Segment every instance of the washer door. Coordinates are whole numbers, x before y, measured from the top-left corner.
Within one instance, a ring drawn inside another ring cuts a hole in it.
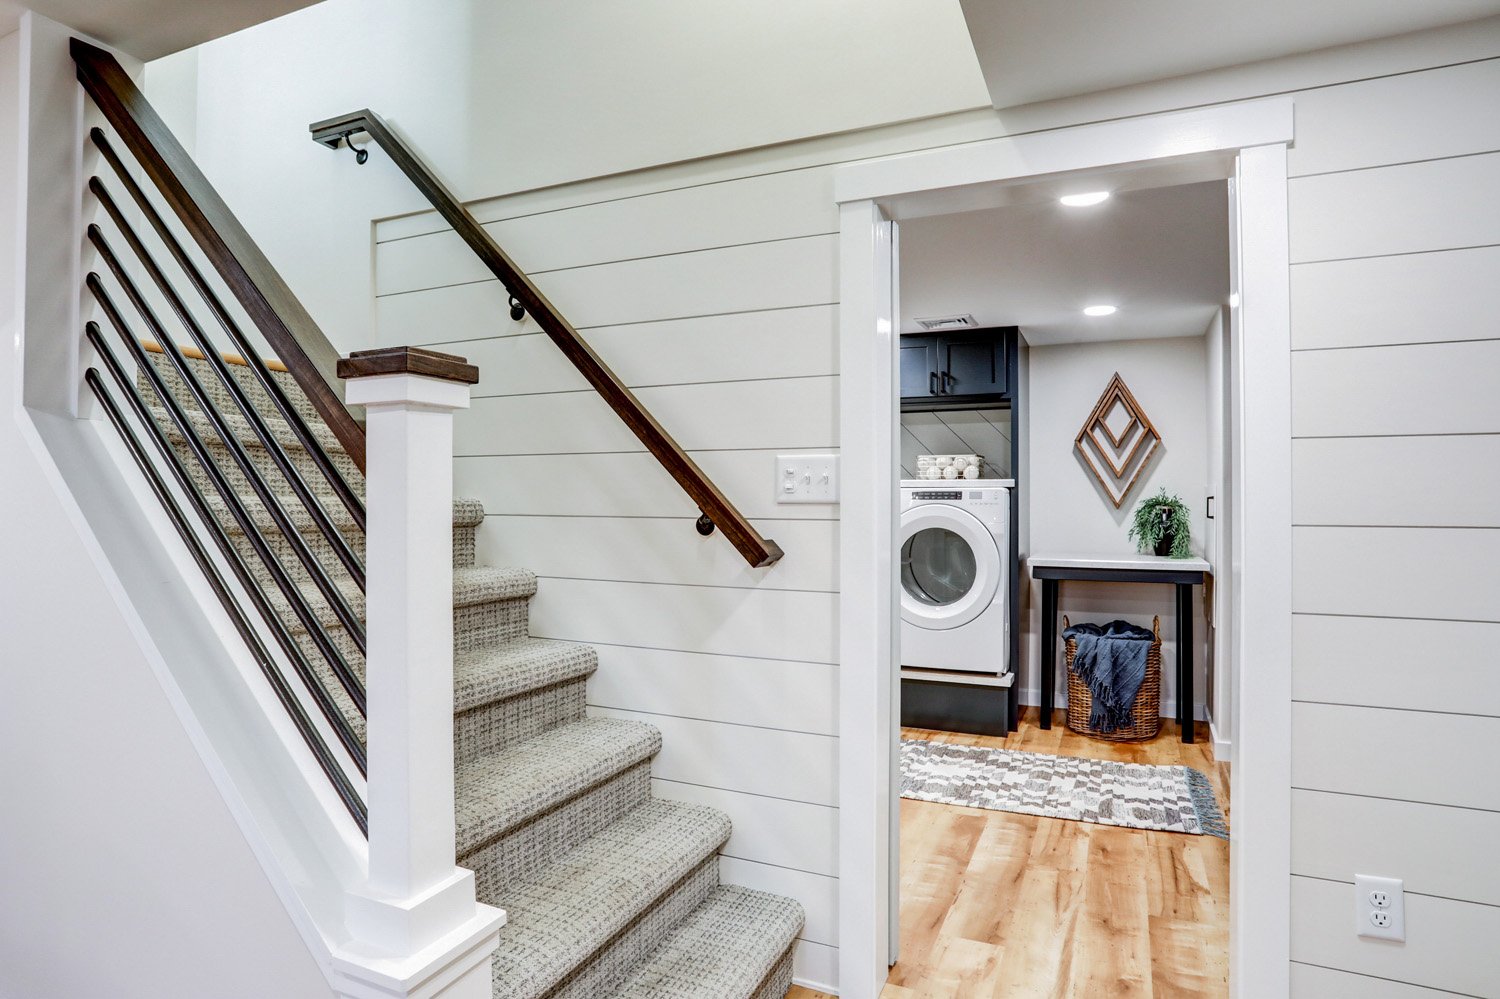
[[[1000,579],[999,551],[993,536],[978,519],[960,508],[929,503],[906,510],[901,519],[900,544],[901,609],[903,621],[922,628],[940,630],[957,628],[975,619],[993,602]]]

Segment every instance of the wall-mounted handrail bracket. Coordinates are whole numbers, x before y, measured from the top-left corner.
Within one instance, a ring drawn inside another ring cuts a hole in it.
[[[701,514],[697,519],[695,525],[696,529],[700,535],[707,537],[713,533],[715,529],[715,525],[712,519],[706,514]]]
[[[777,562],[784,552],[773,540],[764,538],[706,475],[507,254],[488,231],[418,155],[371,110],[363,109],[309,125],[312,140],[334,149],[347,135],[365,132],[389,155],[510,294],[511,319],[518,320],[528,314],[703,512],[696,525],[699,532],[706,535],[717,527],[753,568],[767,567]]]

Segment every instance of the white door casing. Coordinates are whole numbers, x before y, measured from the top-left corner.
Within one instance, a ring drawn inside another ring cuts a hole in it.
[[[1055,174],[1108,168],[1161,169],[1165,176],[1185,165],[1236,181],[1240,286],[1236,440],[1238,563],[1231,619],[1256,622],[1254,628],[1235,628],[1235,758],[1231,793],[1236,807],[1231,860],[1231,996],[1235,999],[1286,996],[1289,988],[1290,762],[1290,347],[1286,148],[1293,136],[1292,99],[1277,97],[978,142],[845,165],[835,171],[835,199],[840,209],[840,418],[843,483],[840,541],[839,976],[844,999],[875,999],[884,983],[896,936],[896,768],[894,753],[898,671],[896,463],[897,348],[894,220],[987,206],[986,191]]]

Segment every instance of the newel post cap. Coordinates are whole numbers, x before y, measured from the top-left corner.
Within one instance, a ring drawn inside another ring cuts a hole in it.
[[[468,406],[469,386],[478,382],[478,369],[462,357],[417,347],[403,346],[359,351],[339,360],[336,371],[339,377],[347,380],[346,401],[351,404],[370,406],[412,405],[443,408],[463,408]]]

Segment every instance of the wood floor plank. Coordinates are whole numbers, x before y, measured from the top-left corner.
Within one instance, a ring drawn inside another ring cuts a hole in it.
[[[893,969],[880,999],[1097,999],[1223,999],[1228,993],[1229,842],[1215,837],[1122,828],[915,801],[901,801],[901,959]],[[1059,711],[1051,729],[1041,730],[1035,708],[1024,711],[1020,731],[1003,738],[903,729],[903,737],[1126,762],[1193,766],[1208,777],[1227,819],[1230,814],[1228,765],[1215,761],[1205,725],[1199,725],[1195,744],[1181,744],[1176,724],[1164,720],[1161,734],[1151,742],[1114,744],[1068,732]],[[829,999],[824,994],[794,986],[788,999]]]

